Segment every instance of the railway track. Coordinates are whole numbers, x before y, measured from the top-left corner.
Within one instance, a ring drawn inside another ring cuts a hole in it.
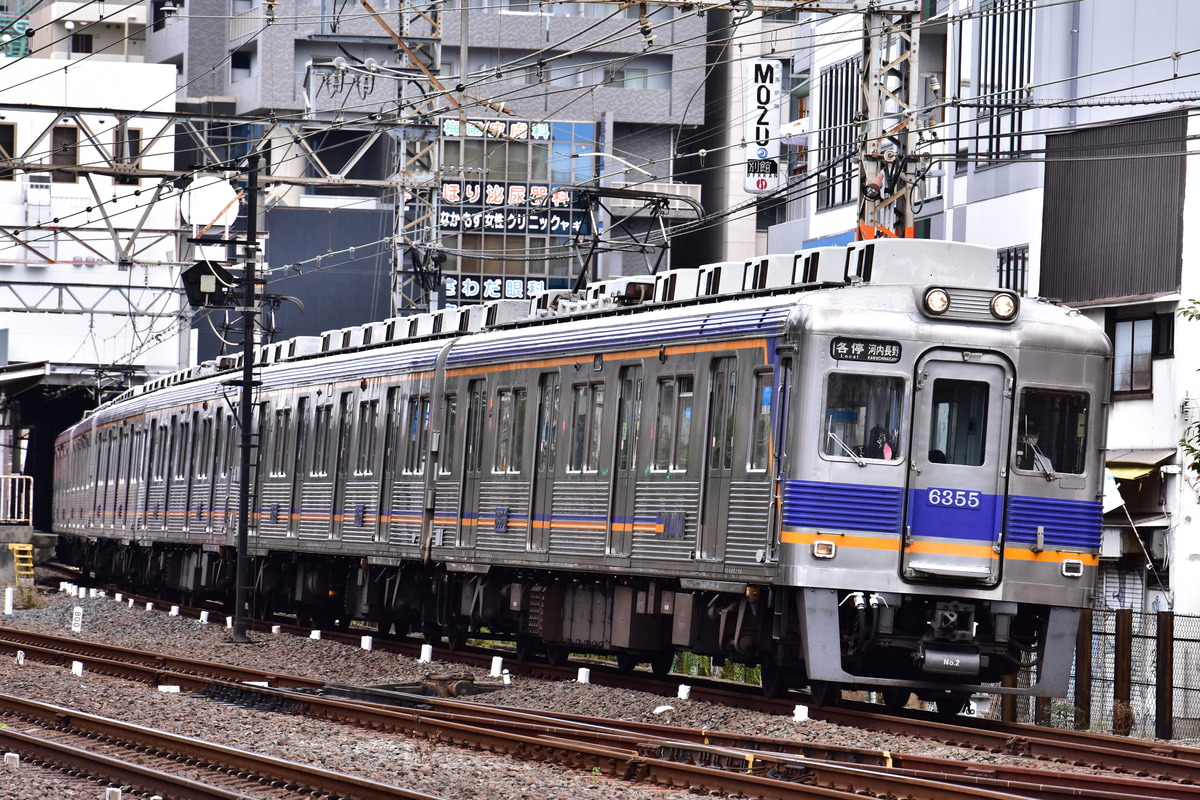
[[[309,797],[341,797],[368,800],[439,800],[435,796],[295,762],[220,745],[23,698],[0,694],[0,710],[10,721],[0,731],[0,740],[8,750],[61,770],[78,771],[115,784],[131,786],[142,792],[190,800],[238,800],[249,797],[270,800]]]
[[[171,682],[221,699],[334,719],[363,727],[398,731],[432,740],[542,760],[629,779],[763,797],[797,797],[814,788],[863,796],[929,798],[1059,797],[1200,798],[1200,788],[1188,784],[1141,780],[1111,775],[1061,775],[1042,769],[967,762],[720,733],[541,712],[518,711],[463,701],[341,687],[274,672],[234,669],[215,664],[206,673],[204,663],[150,653],[125,656],[97,644],[0,628],[0,652],[24,649],[27,657],[63,664],[68,660],[86,660],[88,670],[151,683]],[[1200,777],[1192,752],[1176,747],[1177,782]],[[1160,771],[1146,774],[1161,775],[1165,755],[1155,754]],[[187,672],[171,672],[175,664]]]

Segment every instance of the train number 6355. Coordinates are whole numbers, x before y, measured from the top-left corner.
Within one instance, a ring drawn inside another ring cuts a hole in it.
[[[978,509],[981,505],[981,493],[976,491],[942,488],[929,488],[927,498],[928,504],[932,506],[971,509]]]

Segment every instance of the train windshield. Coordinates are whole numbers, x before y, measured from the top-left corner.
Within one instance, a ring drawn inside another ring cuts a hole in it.
[[[1084,472],[1087,434],[1089,418],[1089,397],[1086,393],[1047,389],[1026,388],[1021,391],[1014,456],[1016,469],[1047,473],[1079,474]]]
[[[830,374],[826,393],[825,426],[822,437],[822,452],[827,456],[839,456],[856,459],[897,461],[903,458],[903,440],[901,428],[905,383],[902,378],[886,376],[837,372]]]

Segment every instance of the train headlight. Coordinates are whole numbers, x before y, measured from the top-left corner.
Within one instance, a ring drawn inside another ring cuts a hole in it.
[[[1000,293],[993,298],[991,304],[991,310],[993,315],[999,319],[1006,320],[1010,319],[1015,315],[1017,308],[1017,302],[1015,296],[1007,293]]]
[[[950,297],[944,289],[934,288],[926,292],[924,299],[926,309],[930,314],[939,315],[945,313],[950,305]]]
[[[814,558],[821,559],[831,559],[835,557],[837,547],[835,542],[828,540],[815,540],[812,545],[812,554]]]

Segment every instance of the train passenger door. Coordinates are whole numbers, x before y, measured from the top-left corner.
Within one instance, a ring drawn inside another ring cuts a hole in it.
[[[536,438],[531,492],[530,521],[528,532],[527,549],[533,552],[545,552],[548,548],[553,506],[552,502],[556,460],[556,451],[560,397],[559,376],[557,372],[543,374],[539,379]]]
[[[732,356],[714,358],[710,368],[707,424],[707,437],[704,443],[704,464],[702,476],[702,496],[695,557],[700,560],[720,559],[724,549],[725,531],[728,521],[729,502],[733,468],[733,454],[736,404],[737,360]]]
[[[628,557],[631,552],[634,531],[636,504],[636,490],[639,471],[638,453],[643,391],[643,372],[641,364],[622,367],[619,374],[619,390],[613,460],[607,555]]]
[[[460,547],[474,547],[479,513],[479,494],[482,475],[485,425],[488,410],[486,406],[485,381],[481,379],[469,381],[467,393],[467,415],[464,441],[462,479],[459,507],[459,530],[457,540]]]
[[[1000,579],[1006,455],[1008,451],[1005,436],[1010,427],[1012,373],[1008,363],[994,353],[934,351],[919,362],[916,376],[905,534],[902,547],[901,571],[904,578],[920,581],[951,581],[993,585]]]

